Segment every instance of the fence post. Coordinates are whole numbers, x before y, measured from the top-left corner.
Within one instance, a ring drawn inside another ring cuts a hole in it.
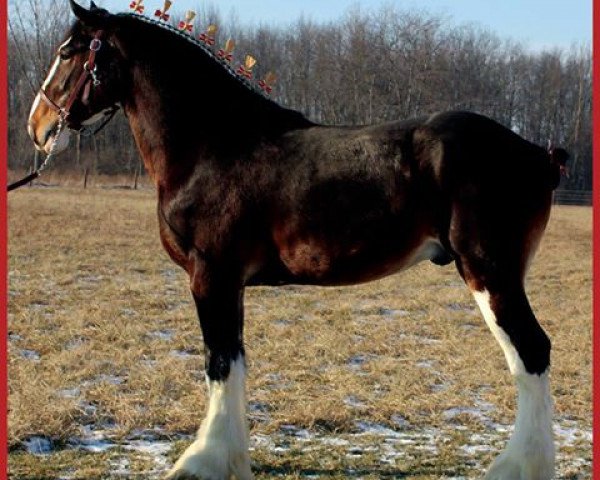
[[[134,180],[134,184],[133,189],[136,190],[137,190],[138,186],[138,181],[140,170],[139,166],[136,168]]]
[[[81,163],[81,136],[80,132],[77,132],[76,139],[76,164],[77,168],[79,168]]]
[[[39,162],[39,152],[36,148],[34,155],[33,165],[34,166],[30,167],[29,174],[33,173],[33,171],[37,170]],[[32,179],[29,183],[29,187],[32,187],[33,185],[33,181]]]
[[[88,179],[89,169],[86,167],[84,171],[84,181],[83,188],[86,189],[87,187]]]

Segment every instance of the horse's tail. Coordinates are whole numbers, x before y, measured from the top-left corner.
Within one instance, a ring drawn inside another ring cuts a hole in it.
[[[550,145],[547,152],[550,162],[550,173],[549,177],[550,187],[553,190],[557,188],[560,182],[560,177],[562,176],[569,177],[566,164],[569,157],[568,152],[564,149],[555,147]]]

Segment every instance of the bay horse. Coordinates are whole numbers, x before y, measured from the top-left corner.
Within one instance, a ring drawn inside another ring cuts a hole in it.
[[[321,126],[267,98],[193,38],[172,27],[135,14],[113,14],[92,4],[89,10],[70,0],[75,19],[33,104],[27,128],[38,150],[65,149],[68,130],[56,132],[61,119],[72,131],[97,120],[116,106],[123,108],[145,166],[157,189],[160,240],[170,257],[187,272],[203,335],[209,407],[196,439],[176,462],[167,479],[252,479],[245,411],[245,359],[243,339],[243,301],[245,286],[299,284],[326,286],[355,284],[382,278],[427,259],[439,265],[454,262],[504,353],[518,389],[518,409],[515,428],[504,452],[494,461],[485,478],[496,480],[548,480],[554,477],[554,453],[549,372],[551,343],[533,313],[524,289],[524,278],[549,218],[553,191],[557,186],[568,154],[562,149],[547,150],[529,142],[492,120],[474,113],[456,111],[371,126]],[[93,72],[89,65],[90,43],[95,56]],[[71,99],[67,116],[62,106]]]

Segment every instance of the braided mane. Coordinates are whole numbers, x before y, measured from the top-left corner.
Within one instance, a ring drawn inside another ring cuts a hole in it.
[[[202,42],[197,39],[193,36],[180,30],[172,25],[166,22],[135,13],[126,12],[117,14],[114,16],[132,18],[144,23],[153,25],[181,38],[201,49],[207,56],[219,65],[232,77],[238,82],[244,86],[253,93],[257,94],[269,101],[279,106],[281,106],[268,95],[253,82],[238,74],[236,72],[229,62],[219,57],[209,48]]]

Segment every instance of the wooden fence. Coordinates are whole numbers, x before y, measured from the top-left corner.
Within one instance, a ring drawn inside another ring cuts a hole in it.
[[[570,205],[591,206],[593,201],[592,191],[566,190],[557,190],[554,194],[554,204],[561,205]]]

